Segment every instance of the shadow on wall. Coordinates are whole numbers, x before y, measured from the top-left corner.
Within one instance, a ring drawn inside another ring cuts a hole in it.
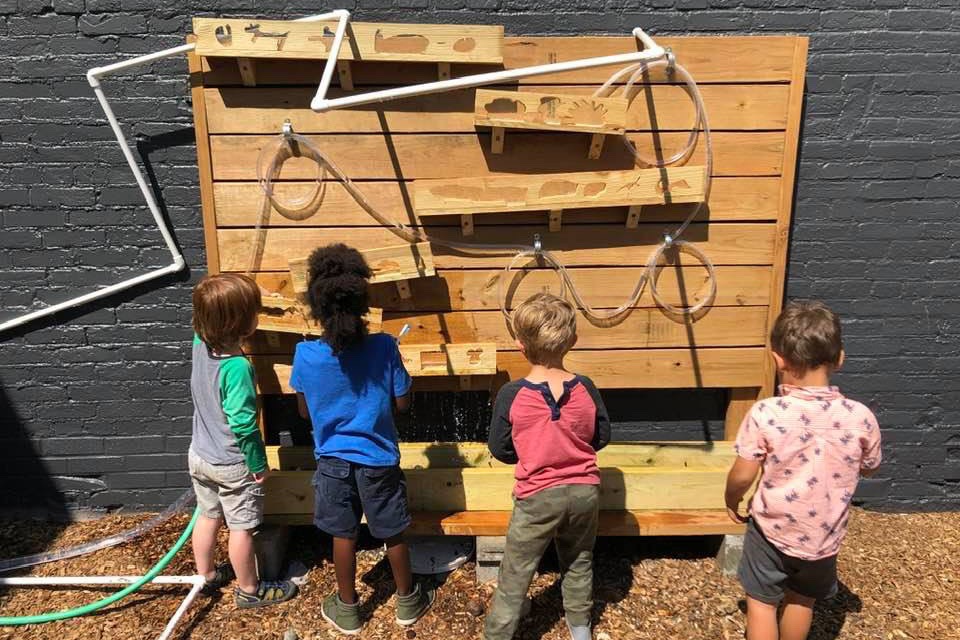
[[[31,437],[0,381],[0,446],[3,452],[3,463],[0,467],[0,548],[3,556],[9,558],[41,552],[47,549],[69,522],[72,513],[67,506],[69,495],[74,479],[69,476],[66,459],[43,459],[37,445],[43,441]],[[31,535],[24,536],[23,517],[41,519],[35,526],[25,528]],[[5,526],[4,520],[16,520],[16,527]],[[17,530],[16,538],[10,534]]]

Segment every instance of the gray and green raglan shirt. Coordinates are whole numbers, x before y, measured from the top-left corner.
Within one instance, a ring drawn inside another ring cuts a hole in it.
[[[191,448],[194,453],[207,462],[215,465],[246,464],[252,474],[266,470],[266,459],[264,445],[256,420],[257,406],[253,367],[243,355],[221,357],[213,355],[205,343],[195,336],[192,353],[191,389],[194,407]]]

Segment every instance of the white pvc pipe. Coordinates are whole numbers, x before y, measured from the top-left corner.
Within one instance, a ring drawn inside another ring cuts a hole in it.
[[[635,28],[633,34],[646,48],[639,52],[583,59],[479,74],[447,80],[437,81],[405,87],[398,87],[351,96],[346,96],[330,100],[326,99],[327,88],[321,84],[311,103],[311,110],[322,112],[344,107],[361,105],[458,89],[475,87],[532,76],[549,74],[603,66],[650,61],[662,58],[666,55],[666,51],[658,45],[640,28]],[[334,46],[327,61],[328,66],[337,61],[338,49]]]
[[[0,585],[19,586],[74,586],[97,585],[113,585],[130,584],[141,579],[141,576],[101,576],[79,577],[34,577],[14,577],[0,578]],[[188,584],[193,586],[169,620],[158,640],[168,640],[183,616],[194,601],[205,584],[205,578],[199,574],[190,576],[157,576],[148,584]]]
[[[122,71],[194,50],[197,45],[191,43],[88,70],[86,75],[138,185],[159,229],[172,258],[172,263],[149,272],[35,311],[29,312],[0,323],[0,332],[20,326],[35,320],[109,296],[148,281],[182,270],[186,264],[183,256],[178,249],[150,190],[112,109],[100,85],[100,78]],[[345,10],[336,11],[301,18],[296,21],[317,21],[337,18],[339,22],[332,52],[338,52],[351,14]],[[330,83],[335,66],[336,54],[328,59],[321,82],[325,92]]]

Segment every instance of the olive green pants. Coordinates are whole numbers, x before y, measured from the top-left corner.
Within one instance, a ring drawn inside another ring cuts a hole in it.
[[[530,584],[544,552],[551,541],[555,541],[562,574],[562,595],[567,623],[576,626],[589,625],[591,619],[593,579],[593,550],[597,531],[599,502],[599,487],[594,485],[564,485],[543,490],[527,498],[516,500],[506,538],[504,554],[499,572],[498,584],[489,613],[485,619],[485,640],[509,640],[513,637]]]

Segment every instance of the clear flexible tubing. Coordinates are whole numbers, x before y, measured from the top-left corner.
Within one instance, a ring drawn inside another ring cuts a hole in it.
[[[37,565],[85,555],[123,543],[131,541],[148,533],[188,507],[193,503],[195,495],[192,489],[186,491],[172,504],[159,514],[128,530],[99,540],[67,548],[14,558],[0,560],[0,574]]]
[[[15,626],[45,623],[87,615],[112,604],[137,591],[158,576],[166,567],[189,539],[200,513],[201,509],[197,506],[189,523],[175,543],[159,561],[141,578],[120,590],[100,600],[76,608],[60,611],[34,615],[7,617],[0,617],[0,626]]]
[[[468,243],[430,237],[426,232],[388,218],[373,206],[349,177],[305,136],[293,133],[280,136],[273,145],[265,145],[258,158],[257,175],[267,200],[283,215],[297,219],[304,219],[316,210],[316,197],[292,202],[282,203],[273,195],[273,183],[284,161],[294,156],[291,141],[300,145],[300,154],[318,163],[318,181],[329,170],[369,215],[407,242],[428,242],[462,252],[505,253],[516,252],[498,282],[498,295],[501,310],[509,324],[511,318],[504,292],[504,283],[520,261],[542,259],[560,275],[562,297],[568,288],[574,300],[590,321],[599,324],[611,322],[636,305],[647,285],[655,302],[667,312],[676,315],[694,315],[712,302],[716,292],[715,270],[707,256],[694,245],[678,238],[700,212],[709,195],[713,161],[711,135],[701,95],[695,82],[686,69],[669,59],[630,65],[616,72],[595,92],[595,96],[610,95],[612,86],[629,73],[629,79],[622,90],[630,102],[636,97],[633,87],[638,80],[652,69],[669,66],[683,81],[687,91],[695,105],[696,115],[687,142],[682,149],[666,160],[643,159],[624,136],[623,142],[639,163],[655,167],[664,167],[686,159],[692,154],[702,129],[706,146],[705,195],[676,230],[665,236],[665,240],[651,255],[632,293],[624,303],[612,311],[600,312],[585,302],[566,268],[552,253],[530,245]],[[710,288],[708,295],[692,306],[678,307],[664,300],[655,284],[661,260],[670,249],[690,254],[702,263],[708,273]],[[257,223],[256,232],[258,238],[263,218],[263,214]],[[268,157],[272,158],[266,166],[264,160]],[[295,210],[305,202],[308,206]]]

